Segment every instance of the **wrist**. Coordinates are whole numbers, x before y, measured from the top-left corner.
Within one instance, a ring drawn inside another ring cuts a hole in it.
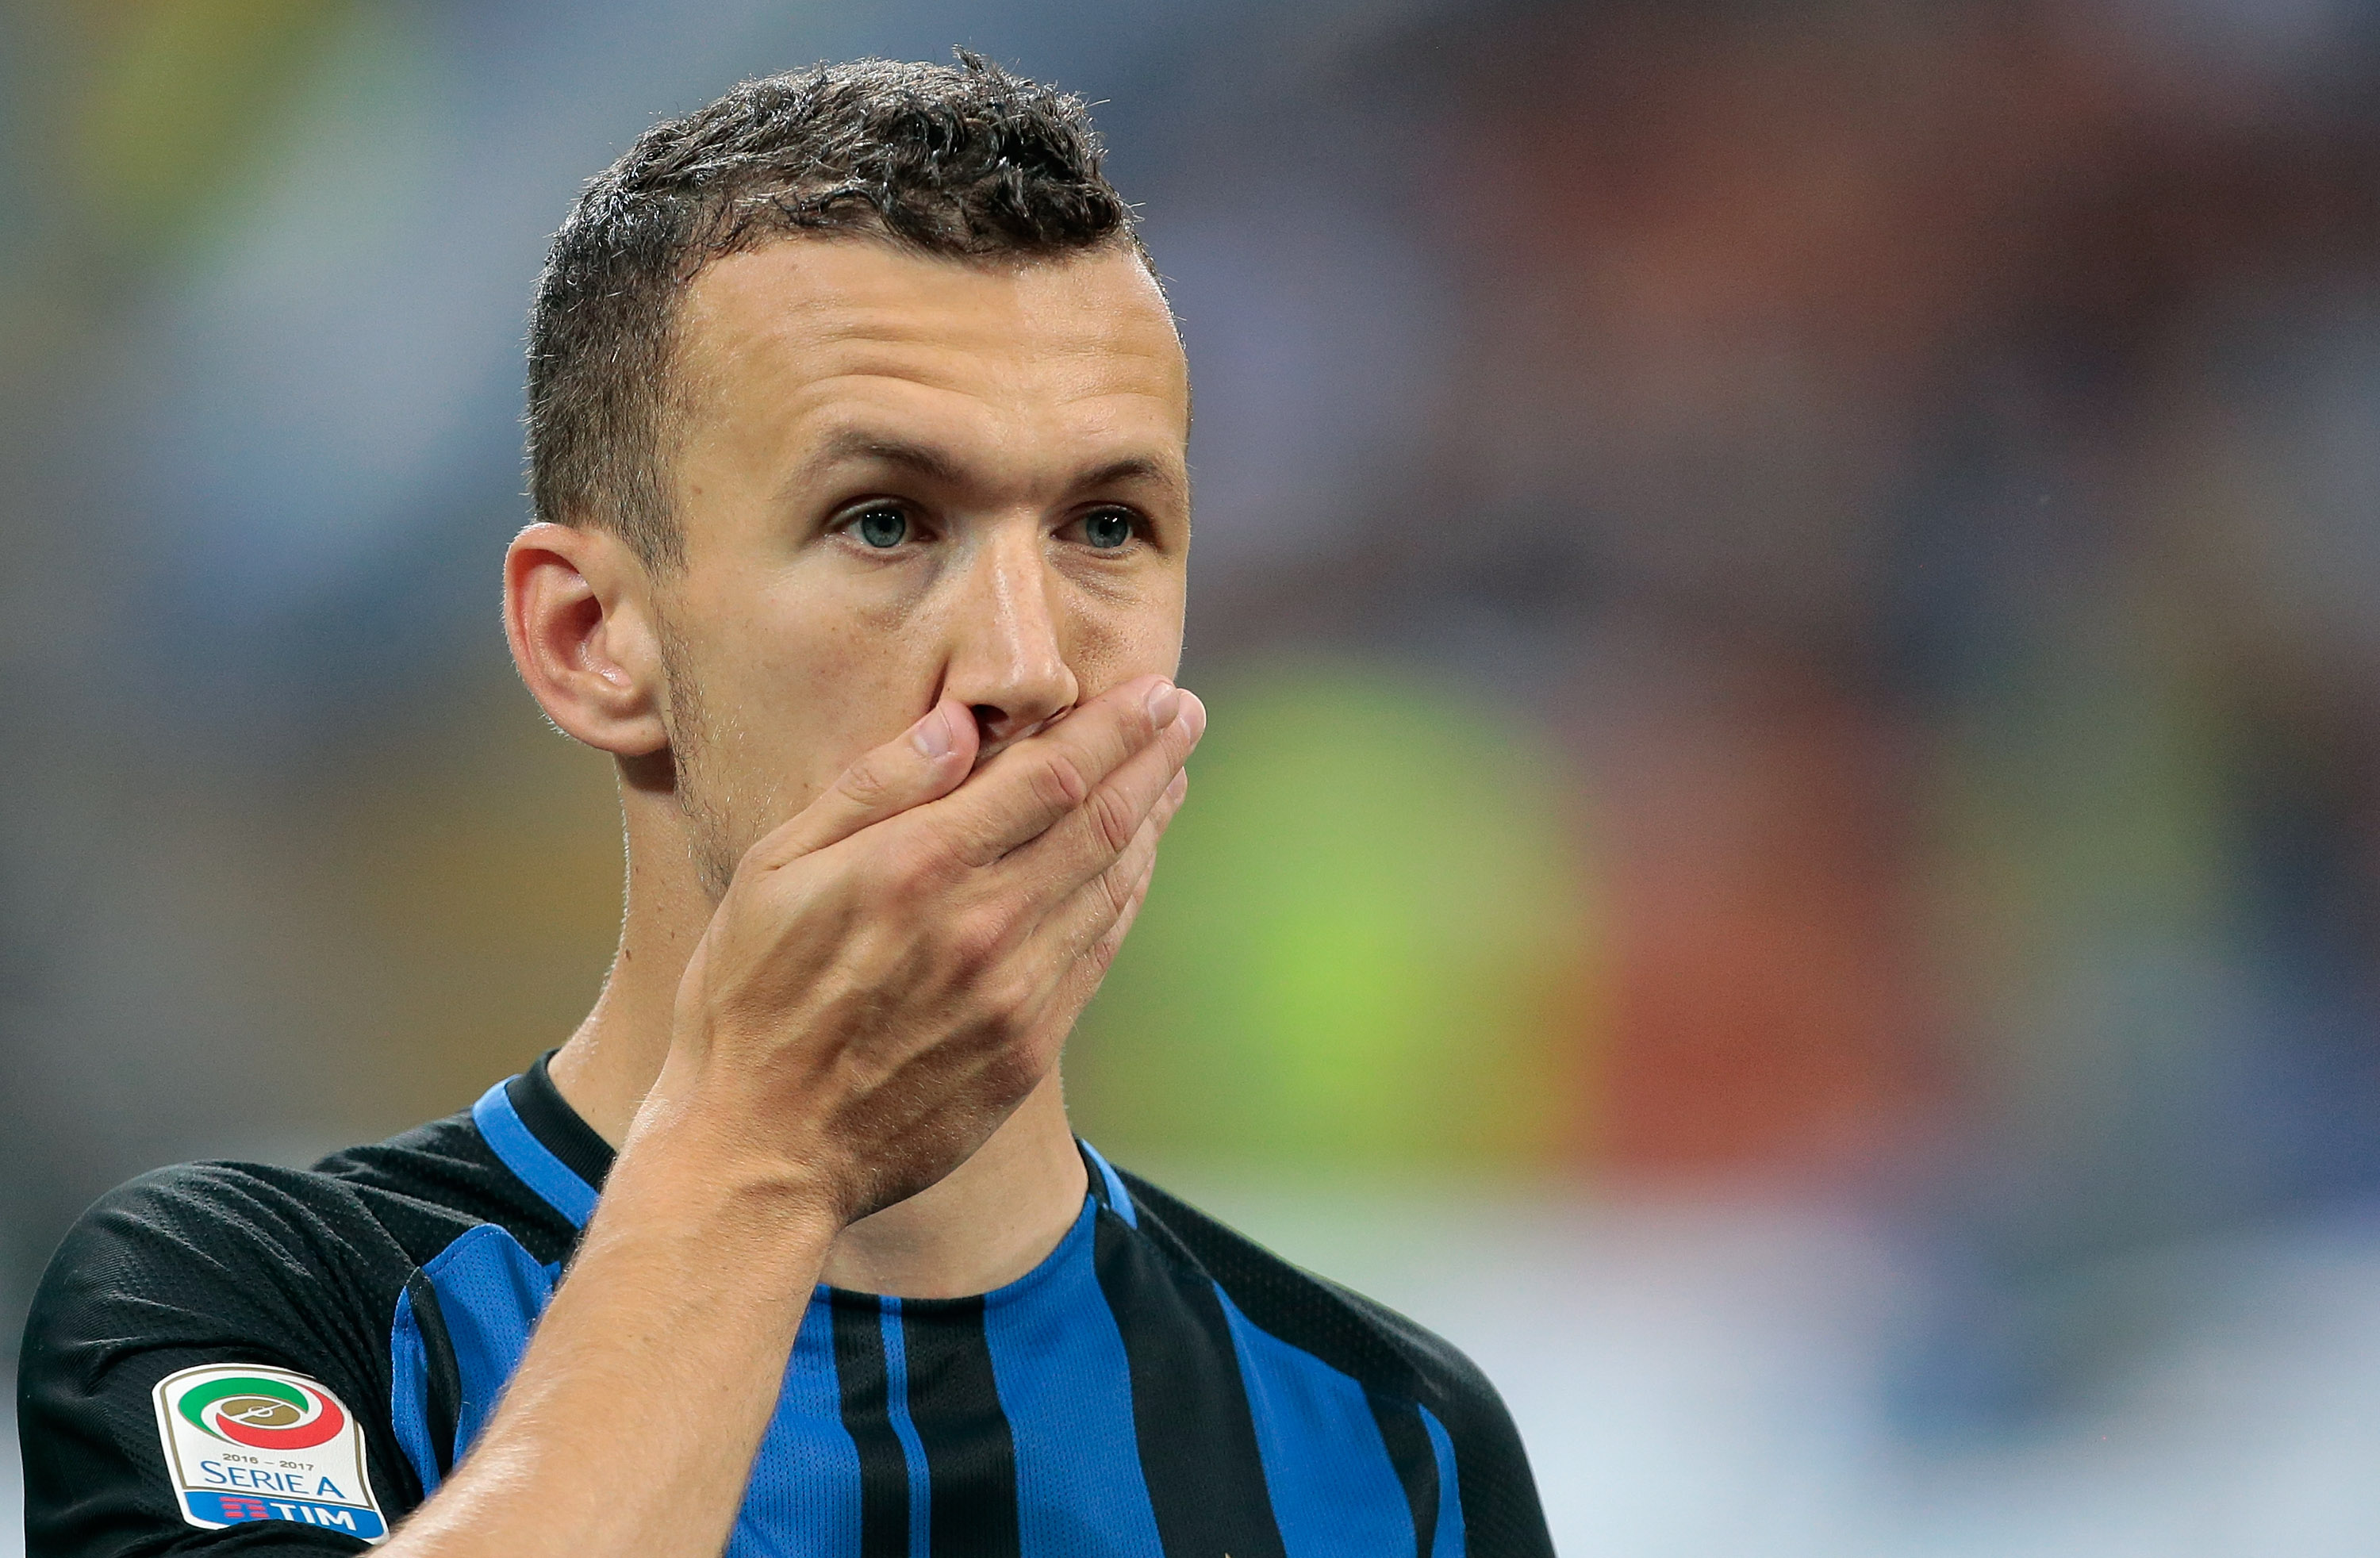
[[[781,1131],[767,1129],[698,1089],[673,1085],[680,1080],[665,1071],[633,1117],[605,1187],[606,1200],[626,1182],[637,1195],[656,1194],[688,1211],[702,1206],[726,1218],[785,1235],[811,1234],[831,1241],[844,1227],[839,1189],[804,1154],[788,1150]]]

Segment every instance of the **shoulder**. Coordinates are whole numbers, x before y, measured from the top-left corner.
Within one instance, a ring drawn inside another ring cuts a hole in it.
[[[152,1171],[106,1194],[82,1215],[57,1248],[32,1298],[24,1336],[19,1380],[29,1402],[68,1403],[116,1392],[143,1393],[167,1371],[229,1348],[257,1363],[374,1382],[386,1343],[386,1322],[418,1258],[386,1225],[372,1196],[334,1175],[257,1163],[198,1162]]]
[[[1373,1388],[1429,1403],[1496,1402],[1495,1389],[1466,1356],[1446,1340],[1385,1306],[1293,1264],[1228,1225],[1135,1175],[1122,1175],[1142,1214],[1180,1245],[1253,1324]]]
[[[29,1552],[37,1555],[129,1552],[130,1533],[188,1532],[183,1487],[171,1476],[155,1394],[201,1367],[292,1379],[341,1405],[333,1420],[356,1424],[356,1454],[370,1460],[371,1486],[401,1491],[403,1474],[366,1427],[387,1389],[387,1321],[412,1262],[352,1187],[327,1175],[261,1164],[204,1162],[155,1171],[110,1192],[86,1212],[61,1245],[33,1297],[19,1365],[18,1403]]]
[[[476,1222],[508,1221],[522,1195],[465,1116],[455,1116],[416,1128],[382,1143],[341,1151],[307,1169],[219,1160],[180,1164],[144,1174],[101,1197],[72,1227],[51,1263],[43,1288],[170,1290],[182,1286],[234,1284],[249,1290],[296,1284],[315,1298],[343,1272],[419,1265]]]
[[[150,1303],[170,1305],[177,1295],[213,1305],[233,1297],[257,1303],[319,1291],[321,1283],[397,1253],[353,1188],[324,1174],[254,1163],[199,1162],[153,1171],[113,1190],[91,1206],[71,1229],[52,1261],[35,1305],[36,1320],[55,1319],[61,1306],[136,1292]]]
[[[1550,1558],[1551,1547],[1526,1455],[1504,1402],[1486,1375],[1454,1345],[1388,1307],[1286,1261],[1239,1232],[1135,1175],[1121,1175],[1151,1236],[1196,1264],[1254,1327],[1357,1382],[1376,1400],[1409,1403],[1404,1418],[1432,1441],[1455,1489],[1468,1551],[1505,1558]],[[1381,1412],[1378,1424],[1388,1433],[1398,1418]],[[1432,1453],[1416,1442],[1412,1451],[1427,1457]]]
[[[46,1362],[44,1348],[76,1349],[85,1341],[104,1350],[173,1345],[176,1338],[247,1333],[269,1338],[381,1322],[409,1275],[476,1225],[503,1223],[550,1261],[565,1253],[570,1233],[503,1167],[464,1114],[328,1157],[310,1169],[235,1162],[200,1162],[152,1171],[112,1190],[87,1210],[61,1243],[37,1291],[27,1333],[27,1363]]]
[[[413,1253],[417,1264],[425,1264],[451,1240],[473,1224],[492,1223],[505,1227],[543,1264],[564,1260],[576,1242],[577,1230],[506,1166],[467,1111],[417,1127],[376,1144],[346,1150],[322,1160],[313,1171],[351,1197]]]
[[[561,1259],[572,1230],[504,1168],[466,1114],[299,1169],[248,1162],[196,1162],[152,1172],[109,1192],[81,1216],[49,1263],[28,1316],[18,1382],[30,1551],[37,1555],[146,1551],[159,1533],[188,1530],[166,1454],[161,1394],[200,1369],[287,1379],[331,1399],[353,1426],[367,1512],[398,1513],[422,1494],[418,1467],[395,1436],[394,1357],[407,1293],[420,1285],[420,1272],[475,1230],[497,1223],[540,1262]],[[330,1547],[350,1551],[351,1539],[323,1535]]]

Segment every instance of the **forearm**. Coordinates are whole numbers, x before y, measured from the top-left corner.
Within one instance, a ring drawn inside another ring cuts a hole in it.
[[[569,1273],[540,1324],[494,1418],[451,1480],[404,1525],[384,1551],[393,1558],[691,1558],[720,1553],[731,1531],[757,1448],[777,1399],[795,1334],[837,1228],[797,1187],[729,1166],[734,1159],[693,1139],[697,1126],[680,1124],[636,1141],[621,1155]]]

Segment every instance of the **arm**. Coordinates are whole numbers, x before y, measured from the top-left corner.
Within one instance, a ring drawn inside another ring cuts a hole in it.
[[[1139,906],[1160,833],[1183,797],[1182,765],[1205,724],[1196,700],[1146,677],[1115,689],[966,777],[974,754],[974,720],[955,704],[933,712],[913,735],[865,757],[829,795],[756,846],[740,867],[681,983],[668,1062],[631,1128],[583,1244],[484,1436],[451,1480],[404,1524],[385,1549],[394,1558],[717,1554],[728,1537],[810,1289],[843,1227],[934,1183],[974,1152],[1047,1072]]]

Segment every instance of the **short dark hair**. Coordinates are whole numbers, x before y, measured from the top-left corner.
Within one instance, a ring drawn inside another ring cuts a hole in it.
[[[1102,147],[1081,98],[1012,74],[964,49],[952,66],[863,59],[747,81],[697,112],[654,124],[614,164],[589,182],[552,240],[529,321],[526,431],[531,503],[539,518],[600,526],[620,534],[650,566],[680,563],[684,547],[665,481],[676,300],[710,261],[790,233],[843,232],[867,235],[917,251],[948,256],[1034,258],[1137,242],[1132,211],[1101,174]]]

